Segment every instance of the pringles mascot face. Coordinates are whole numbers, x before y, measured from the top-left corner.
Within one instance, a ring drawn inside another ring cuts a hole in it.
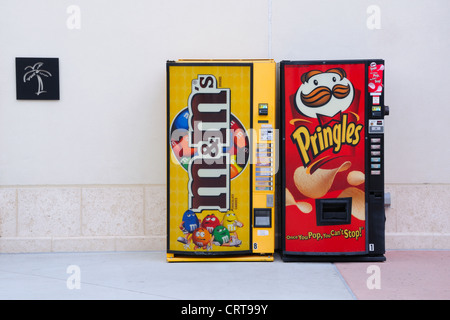
[[[304,115],[311,118],[317,118],[317,114],[331,117],[339,112],[347,109],[352,103],[354,96],[354,89],[352,83],[346,78],[346,74],[344,70],[340,68],[332,68],[325,72],[314,70],[304,73],[301,77],[302,84],[297,91],[295,98],[295,103],[298,110]]]

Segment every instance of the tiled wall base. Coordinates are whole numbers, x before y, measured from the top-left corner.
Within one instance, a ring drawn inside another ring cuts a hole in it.
[[[450,249],[450,184],[387,184],[385,188],[391,195],[391,206],[386,208],[386,249]]]
[[[66,252],[89,251],[119,251],[164,250],[166,235],[166,185],[101,186],[50,186],[6,187],[0,188],[0,252]]]
[[[0,253],[27,252],[69,252],[92,251],[131,251],[166,250],[166,185],[161,185],[103,186],[24,186],[0,188]],[[450,249],[450,185],[410,185],[388,184],[385,191],[391,193],[392,205],[386,209],[386,249]]]
[[[166,240],[165,236],[114,236],[106,237],[38,237],[34,238],[18,237],[6,237],[0,239],[0,252],[4,253],[33,252],[77,252],[100,251],[159,251],[164,250]]]

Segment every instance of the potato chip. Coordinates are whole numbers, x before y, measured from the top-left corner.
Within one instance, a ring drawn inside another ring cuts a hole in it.
[[[285,200],[286,206],[295,205],[296,203],[294,198],[290,191],[286,188],[285,191]]]
[[[304,202],[300,201],[296,203],[296,204],[300,211],[302,211],[304,213],[310,213],[312,210],[312,205],[307,202]]]
[[[338,197],[339,198],[344,198],[351,197],[352,199],[352,209],[351,214],[356,218],[360,220],[365,220],[365,193],[361,190],[355,187],[350,187],[341,192],[343,193],[341,193]]]
[[[311,198],[319,198],[324,196],[328,192],[332,185],[336,174],[339,172],[347,170],[351,165],[351,161],[345,161],[340,167],[332,169],[318,169],[311,174],[307,172],[307,168],[301,166],[296,169],[294,173],[294,182],[299,191],[304,195]]]
[[[310,203],[299,201],[300,202],[296,202],[293,196],[290,191],[286,188],[286,194],[285,199],[286,197],[285,203],[286,201],[286,206],[295,205],[297,206],[299,210],[305,213],[309,213],[312,211],[312,207]]]
[[[365,176],[363,172],[359,171],[350,171],[347,177],[347,181],[350,185],[357,186],[365,182]]]

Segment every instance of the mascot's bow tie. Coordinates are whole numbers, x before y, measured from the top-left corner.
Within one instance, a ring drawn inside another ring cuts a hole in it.
[[[325,115],[317,114],[317,116],[320,126],[322,126],[322,127],[328,124],[331,124],[328,126],[331,126],[335,123],[333,122],[340,123],[341,121],[341,111],[338,112],[338,113],[331,117]]]

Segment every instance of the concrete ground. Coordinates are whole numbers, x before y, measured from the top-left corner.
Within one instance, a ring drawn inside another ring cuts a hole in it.
[[[387,261],[380,263],[312,263],[296,262],[284,263],[277,254],[274,262],[218,262],[166,263],[165,252],[120,252],[0,254],[0,300],[7,300],[137,300],[337,300],[379,300],[430,299],[445,300],[450,299],[450,250],[428,251],[390,251],[386,253]]]
[[[386,256],[386,262],[376,264],[374,267],[369,264],[347,263],[338,263],[334,264],[356,298],[362,300],[446,300],[450,299],[450,250],[425,251],[411,250],[409,251],[387,251]],[[380,274],[378,287],[376,281],[377,273]]]

